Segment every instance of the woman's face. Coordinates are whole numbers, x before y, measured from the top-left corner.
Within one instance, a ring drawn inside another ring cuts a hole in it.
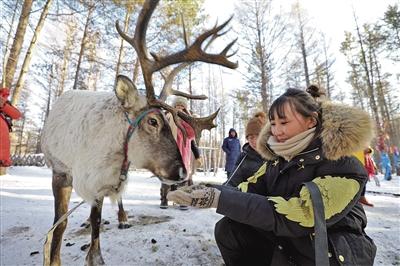
[[[174,107],[177,109],[183,111],[185,108],[185,106],[181,104],[178,104]]]
[[[277,112],[274,113],[274,119],[270,121],[271,125],[271,130],[277,141],[282,143],[291,138],[309,129],[310,129],[316,125],[316,119],[312,117],[306,118],[299,114],[288,102],[284,104],[284,110],[285,118],[279,118]]]

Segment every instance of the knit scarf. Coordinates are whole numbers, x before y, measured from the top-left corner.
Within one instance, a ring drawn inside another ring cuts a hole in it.
[[[301,152],[310,144],[314,137],[315,133],[315,127],[314,127],[299,134],[289,139],[282,143],[278,142],[274,136],[270,136],[267,142],[269,146],[277,155],[282,156],[285,160],[289,161]]]

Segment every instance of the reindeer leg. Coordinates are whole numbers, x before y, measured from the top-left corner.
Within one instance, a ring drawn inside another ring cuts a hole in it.
[[[122,197],[121,196],[118,200],[118,209],[119,207],[118,214],[118,219],[119,223],[118,228],[121,229],[126,229],[131,227],[131,226],[128,222],[127,216],[123,206],[122,199]]]
[[[90,226],[90,216],[89,216],[86,221],[81,224],[80,227],[89,228]]]
[[[100,237],[99,239],[100,232],[101,216],[103,201],[104,198],[100,198],[95,202],[91,209],[90,217],[91,229],[91,241],[90,248],[86,257],[85,261],[85,265],[90,265],[88,266],[97,265],[103,265],[105,264],[101,254],[100,243]]]
[[[72,177],[67,175],[64,173],[55,173],[53,170],[52,183],[52,187],[54,198],[54,205],[55,213],[54,220],[53,224],[57,222],[60,217],[68,211],[68,206],[70,199],[72,188]],[[53,239],[51,245],[51,250],[50,261],[51,265],[61,265],[60,251],[63,234],[67,225],[67,219],[59,225],[55,230],[53,235]]]

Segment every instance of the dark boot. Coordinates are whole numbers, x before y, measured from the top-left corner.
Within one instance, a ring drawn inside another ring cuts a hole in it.
[[[169,190],[169,186],[168,185],[162,184],[160,191],[160,200],[161,200],[160,204],[160,208],[163,209],[167,209],[168,207],[168,201],[166,196],[167,196]]]

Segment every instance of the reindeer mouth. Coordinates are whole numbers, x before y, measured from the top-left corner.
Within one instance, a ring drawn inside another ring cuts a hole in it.
[[[170,185],[174,185],[183,183],[188,181],[189,176],[186,173],[183,167],[179,167],[178,174],[176,175],[180,177],[176,178],[174,178],[166,172],[160,171],[161,172],[157,171],[153,172],[154,176],[152,177],[157,177],[161,182],[163,184]]]
[[[170,180],[159,178],[162,184],[169,185],[176,185],[181,184],[187,181],[188,179],[176,181]]]
[[[166,178],[154,175],[151,177],[155,177],[158,178],[161,182],[162,184],[169,185],[178,185],[188,181],[188,177],[182,180],[174,180],[166,179]]]
[[[175,185],[183,183],[188,181],[189,177],[184,171],[183,168],[180,167],[179,170],[179,179],[177,180],[173,180],[166,178],[162,176],[156,176],[161,182],[162,184],[171,185]]]

